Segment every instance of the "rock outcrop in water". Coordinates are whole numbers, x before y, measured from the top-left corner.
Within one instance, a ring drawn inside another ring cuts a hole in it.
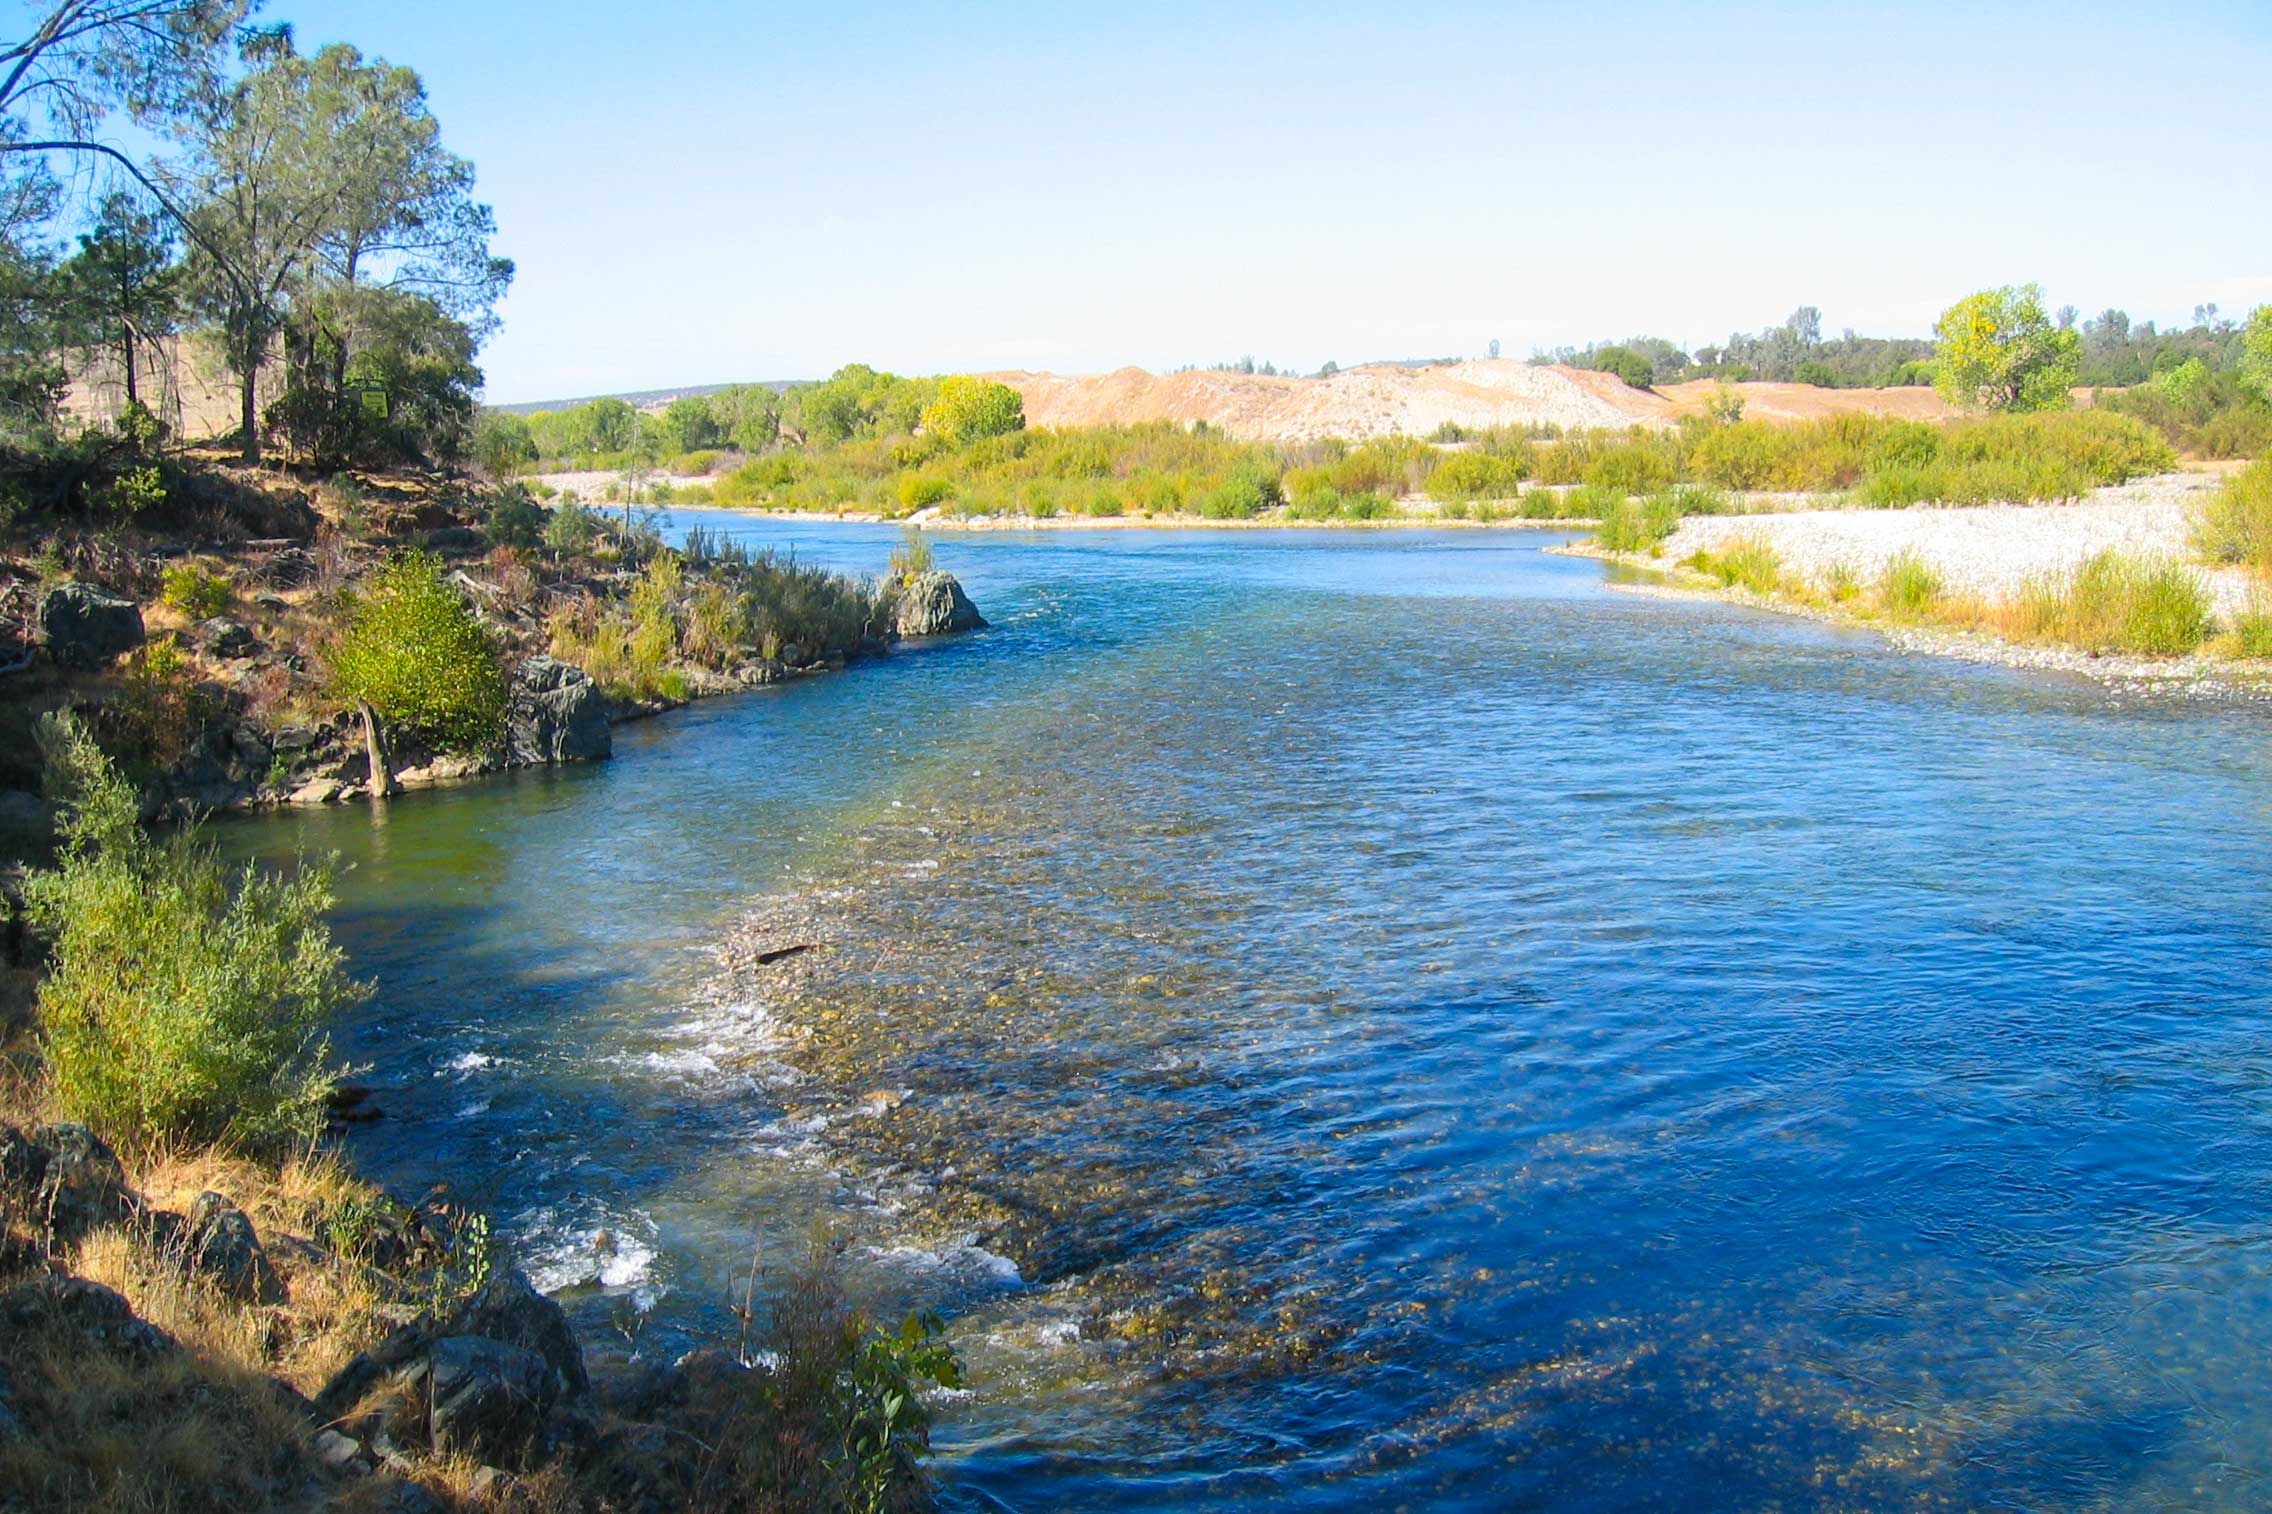
[[[943,571],[933,570],[911,575],[900,588],[895,610],[894,631],[898,637],[918,638],[976,630],[988,625],[955,578]]]
[[[507,716],[508,759],[515,765],[543,765],[604,759],[612,753],[610,714],[606,697],[585,671],[543,653],[526,659],[514,673]]]

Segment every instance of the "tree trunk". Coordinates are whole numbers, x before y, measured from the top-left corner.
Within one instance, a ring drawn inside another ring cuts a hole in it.
[[[132,328],[128,326],[124,331],[122,344],[124,358],[126,399],[129,407],[138,403],[135,338]]]
[[[261,455],[257,408],[257,361],[248,361],[243,372],[241,392],[242,402],[243,460],[249,464],[259,464]]]
[[[358,706],[362,720],[370,775],[368,783],[369,795],[375,805],[400,791],[393,778],[377,714],[367,702],[359,702]]]

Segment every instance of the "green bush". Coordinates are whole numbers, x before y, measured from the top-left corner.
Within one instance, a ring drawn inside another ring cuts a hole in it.
[[[602,525],[596,513],[570,498],[554,507],[546,522],[543,537],[545,546],[554,551],[569,554],[583,554],[591,549],[601,535]]]
[[[918,473],[906,473],[899,478],[895,491],[900,504],[910,510],[922,509],[947,499],[953,492],[952,485],[942,478]]]
[[[156,464],[122,469],[104,496],[104,503],[109,514],[129,516],[164,506],[169,496],[162,470]]]
[[[1426,487],[1429,496],[1441,502],[1514,498],[1527,472],[1526,462],[1522,457],[1496,455],[1479,451],[1464,451],[1446,456],[1430,473]]]
[[[333,901],[329,869],[304,866],[288,877],[230,868],[186,834],[158,841],[139,830],[136,795],[75,719],[67,715],[44,718],[40,732],[51,795],[58,803],[63,841],[58,867],[34,876],[26,888],[35,926],[52,941],[52,963],[38,993],[40,1046],[55,1097],[71,1113],[125,1143],[142,1146],[172,1138],[230,1138],[257,1147],[310,1138],[321,1128],[325,1100],[334,1085],[323,1026],[367,991],[347,975],[322,918]]]
[[[182,564],[165,570],[162,576],[161,601],[189,619],[202,620],[222,614],[229,606],[233,596],[228,581],[194,564]]]
[[[1262,468],[1250,466],[1234,469],[1202,500],[1199,513],[1209,518],[1252,518],[1283,503],[1278,477]]]
[[[2272,458],[2262,459],[2226,480],[2207,501],[2195,507],[2191,524],[2195,548],[2213,562],[2272,568]]]
[[[349,603],[344,630],[330,658],[334,689],[345,700],[370,706],[386,723],[418,734],[446,750],[478,752],[502,737],[506,698],[505,676],[496,646],[460,595],[444,581],[438,559],[416,552],[398,558],[370,575]]]
[[[1677,529],[1682,513],[1676,496],[1668,493],[1637,502],[1621,498],[1603,509],[1594,539],[1605,550],[1623,553],[1648,552],[1660,546]]]
[[[498,545],[533,549],[545,540],[550,524],[547,512],[539,506],[526,488],[517,484],[502,489],[490,500],[482,527],[492,542]]]

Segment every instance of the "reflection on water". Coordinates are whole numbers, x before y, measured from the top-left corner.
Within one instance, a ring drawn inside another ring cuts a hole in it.
[[[620,729],[616,762],[398,802],[238,827],[248,845],[344,853],[343,935],[383,990],[345,1039],[393,1116],[355,1137],[373,1170],[409,1186],[440,1176],[494,1210],[593,1332],[655,1354],[730,1328],[724,1279],[828,1218],[857,1233],[860,1288],[881,1306],[942,1305],[977,1371],[943,1431],[950,1497],[978,1507],[1307,1505],[2257,1507],[2272,1460],[2272,1414],[2250,1390],[2272,1337],[2272,1057],[2267,1051],[2272,740],[2248,713],[2119,700],[2079,684],[1888,654],[1866,635],[1606,592],[1595,565],[1543,556],[1528,533],[1095,533],[942,542],[996,628],[973,638]],[[837,566],[880,567],[894,532],[767,525],[745,528]]]

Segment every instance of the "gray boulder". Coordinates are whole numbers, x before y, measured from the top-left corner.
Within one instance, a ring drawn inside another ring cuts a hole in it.
[[[144,643],[147,634],[139,607],[133,602],[89,583],[65,583],[48,591],[41,604],[41,634],[51,658],[61,666],[83,669],[100,668]]]
[[[479,1336],[450,1336],[434,1342],[428,1357],[428,1423],[436,1450],[469,1454],[483,1462],[511,1466],[526,1465],[537,1442],[546,1414],[558,1397],[558,1383],[546,1360],[532,1351]]]
[[[253,633],[242,623],[228,617],[216,616],[200,621],[195,628],[195,638],[200,647],[213,655],[228,659],[242,658],[251,654],[257,647]]]
[[[116,1156],[84,1125],[66,1123],[43,1126],[29,1136],[0,1124],[0,1184],[10,1201],[37,1226],[50,1227],[58,1240],[75,1242],[97,1228],[129,1218],[137,1208]]]
[[[189,1241],[197,1272],[213,1281],[225,1295],[238,1300],[271,1304],[282,1302],[286,1293],[248,1217],[224,1195],[209,1190],[198,1197],[189,1215]]]
[[[454,1334],[477,1336],[534,1352],[545,1362],[556,1380],[557,1396],[571,1399],[583,1397],[590,1389],[582,1352],[562,1306],[538,1292],[519,1269],[505,1269],[494,1274],[477,1295],[460,1310],[453,1322]]]
[[[987,625],[954,576],[934,570],[909,577],[901,587],[894,615],[894,629],[900,637],[922,637],[982,629]]]
[[[546,655],[530,656],[515,671],[507,711],[507,737],[510,760],[517,764],[551,764],[602,759],[612,755],[612,737],[606,697],[585,671]]]
[[[172,1353],[178,1346],[165,1332],[135,1316],[129,1302],[115,1291],[86,1279],[51,1272],[16,1286],[0,1296],[0,1336],[20,1339],[35,1332],[65,1330],[80,1336],[87,1344],[139,1362],[152,1362]]]

